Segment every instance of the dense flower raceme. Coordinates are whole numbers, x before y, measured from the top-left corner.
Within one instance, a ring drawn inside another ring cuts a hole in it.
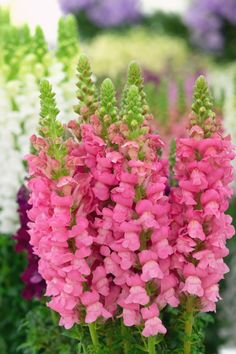
[[[203,78],[199,78],[197,85],[193,107],[194,114],[190,123],[189,137],[177,140],[176,153],[175,176],[178,186],[171,191],[172,214],[172,234],[174,245],[174,253],[172,257],[172,266],[177,271],[180,281],[179,288],[180,294],[190,295],[196,297],[196,303],[199,311],[215,311],[215,303],[220,299],[219,291],[219,282],[229,270],[222,258],[228,255],[228,250],[226,246],[226,240],[234,235],[234,229],[231,224],[232,218],[224,213],[228,207],[228,201],[232,193],[230,185],[233,179],[233,170],[230,163],[235,154],[229,137],[223,137],[220,125],[215,121],[215,117],[212,112],[207,89]]]
[[[28,185],[31,191],[30,200],[32,207],[28,212],[31,241],[35,254],[39,256],[39,272],[46,281],[46,295],[51,297],[48,306],[60,314],[60,324],[68,328],[79,322],[91,323],[116,317],[123,317],[125,326],[144,325],[142,334],[147,337],[166,332],[159,313],[167,304],[177,308],[185,293],[201,297],[203,310],[211,310],[218,297],[217,286],[226,269],[221,258],[226,254],[225,239],[233,234],[229,216],[224,215],[230,193],[228,185],[232,177],[229,162],[233,155],[229,141],[214,133],[213,138],[201,139],[203,130],[195,125],[192,129],[190,138],[177,142],[176,178],[179,182],[179,186],[170,190],[166,160],[159,157],[163,144],[161,139],[152,129],[152,117],[148,111],[139,70],[136,64],[131,64],[127,84],[124,90],[119,114],[116,105],[114,87],[108,78],[102,84],[99,102],[95,87],[91,79],[91,73],[87,58],[81,55],[78,68],[79,77],[78,86],[79,104],[76,108],[80,122],[72,121],[63,127],[56,119],[58,113],[51,88],[47,81],[43,81],[41,87],[41,104],[40,137],[33,136],[31,140],[36,152],[27,156],[30,178]],[[201,87],[201,78],[197,87]],[[210,120],[206,125],[209,129]]]
[[[193,39],[200,47],[206,50],[211,51],[222,51],[224,47],[224,22],[226,21],[232,25],[236,27],[236,4],[235,0],[228,0],[223,3],[221,0],[195,0],[191,5],[186,15],[185,21],[192,31]]]
[[[167,194],[167,162],[159,158],[156,151],[161,149],[163,144],[158,135],[154,135],[147,124],[148,115],[144,120],[138,87],[132,85],[127,88],[127,105],[124,109],[124,116],[134,113],[132,123],[135,129],[135,119],[140,118],[141,128],[136,128],[133,139],[129,132],[130,128],[125,120],[111,124],[106,134],[97,114],[90,115],[88,122],[81,122],[80,127],[73,120],[67,127],[73,136],[77,137],[78,141],[69,139],[63,143],[66,153],[60,163],[49,156],[50,146],[45,139],[33,137],[32,143],[38,151],[37,156],[31,155],[27,158],[31,178],[28,185],[31,191],[30,202],[33,208],[29,211],[31,242],[35,252],[40,258],[38,270],[47,283],[46,295],[53,297],[48,305],[61,315],[60,323],[68,328],[84,319],[86,323],[94,322],[100,317],[106,319],[119,314],[123,316],[125,325],[130,326],[145,322],[143,335],[147,336],[167,332],[159,317],[159,312],[167,303],[173,306],[178,306],[178,300],[175,296],[176,277],[170,273],[170,256],[173,250],[168,241],[169,233],[168,212],[170,208]],[[62,167],[67,172],[61,177],[53,179],[56,170]],[[111,81],[105,81],[102,90],[112,90]],[[81,107],[82,112],[87,109]]]
[[[141,14],[141,6],[139,0],[76,0],[59,0],[62,10],[66,13],[79,13],[82,11],[84,11],[89,20],[96,24],[99,27],[112,27],[130,23],[136,21],[140,18]]]
[[[22,275],[22,279],[25,284],[25,287],[23,291],[23,296],[26,300],[30,300],[35,296],[40,298],[45,290],[45,282],[42,278],[38,271],[38,258],[33,252],[32,247],[29,242],[30,240],[30,236],[28,232],[28,227],[27,225],[29,221],[27,214],[27,212],[30,208],[30,205],[28,203],[29,196],[29,192],[25,186],[22,186],[19,191],[17,195],[18,210],[20,222],[20,227],[14,237],[16,241],[16,252],[27,252],[27,267],[24,271]]]
[[[71,42],[73,34],[70,28],[73,21],[65,19],[60,22],[59,29],[59,38],[57,46],[57,53],[49,52],[41,30],[37,27],[35,35],[28,37],[25,33],[25,37],[26,44],[18,43],[19,37],[24,36],[20,29],[16,28],[9,24],[0,29],[1,37],[4,32],[6,36],[2,38],[3,49],[0,54],[4,57],[0,69],[1,73],[0,86],[0,123],[2,128],[0,134],[0,147],[1,151],[0,158],[1,167],[0,186],[0,233],[10,234],[15,232],[18,224],[16,196],[17,192],[24,181],[25,173],[25,168],[23,164],[23,158],[30,146],[29,142],[29,138],[36,130],[38,121],[34,118],[39,114],[40,108],[38,100],[39,79],[46,76],[52,84],[55,90],[60,110],[60,121],[66,121],[69,114],[71,114],[75,96],[73,92],[74,81],[72,73],[75,69],[75,64],[66,65],[65,56],[62,52],[62,47]],[[14,32],[15,36],[15,48],[8,46],[9,40],[7,34]],[[72,63],[78,51],[74,43],[74,54],[71,52]],[[16,62],[11,63],[9,56],[18,58]],[[31,54],[27,51],[31,49]],[[14,48],[14,56],[12,52]]]

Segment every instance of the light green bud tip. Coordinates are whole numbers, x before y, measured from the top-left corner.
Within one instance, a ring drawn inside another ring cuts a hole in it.
[[[41,117],[39,123],[40,129],[39,131],[42,136],[47,139],[48,145],[48,152],[51,157],[62,163],[63,159],[66,154],[66,148],[63,144],[62,138],[64,131],[62,124],[56,119],[59,112],[56,105],[55,97],[55,93],[53,93],[51,84],[47,80],[43,79],[40,84],[40,96],[41,110],[40,115]],[[62,165],[59,169],[53,172],[54,176],[53,178],[58,178],[61,176],[66,174],[65,168]]]
[[[142,106],[141,97],[137,86],[133,85],[132,85],[128,88],[126,104],[124,112],[124,119],[131,130],[134,126],[140,126],[143,122],[144,117],[142,113]]]
[[[131,62],[129,66],[128,73],[128,84],[130,85],[134,85],[138,86],[143,83],[141,82],[143,81],[142,79],[140,66],[135,62]]]
[[[79,104],[75,106],[75,112],[82,116],[83,116],[83,120],[87,121],[91,115],[95,113],[97,109],[98,105],[96,89],[93,79],[92,74],[90,63],[88,58],[85,54],[81,54],[79,58],[77,69],[77,75],[78,79],[77,84],[77,97],[79,101]]]
[[[207,82],[204,76],[201,75],[196,81],[194,89],[193,102],[192,106],[192,110],[200,119],[199,123],[204,123],[205,120],[210,117],[214,117],[214,112],[212,111],[212,107],[213,105]]]
[[[85,55],[84,53],[80,55],[78,63],[77,69],[79,73],[83,73],[86,70],[90,70],[90,63],[88,58],[86,54]]]
[[[110,78],[106,78],[102,83],[101,87],[103,92],[114,92],[114,86],[112,80]]]
[[[55,97],[55,93],[53,93],[51,84],[46,80],[45,79],[40,81],[40,101],[41,109],[40,114],[41,118],[39,122],[40,126],[40,132],[43,136],[47,136],[52,138],[56,138],[56,137],[61,135],[61,127],[60,123],[56,120],[57,114],[58,116],[59,111],[56,105]]]
[[[109,115],[114,123],[114,119],[115,120],[117,112],[116,104],[115,89],[112,81],[110,81],[112,80],[108,78],[104,80],[101,86],[101,112],[100,112],[102,116],[107,115]]]
[[[137,87],[140,94],[142,105],[142,111],[144,115],[149,111],[149,108],[147,103],[146,96],[144,89],[142,74],[141,69],[138,63],[133,61],[133,62],[130,63],[128,71],[128,76],[127,85],[128,87],[132,85],[138,86]]]

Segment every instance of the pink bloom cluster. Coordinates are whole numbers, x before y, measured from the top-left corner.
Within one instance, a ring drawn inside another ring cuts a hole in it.
[[[230,163],[235,155],[229,138],[223,138],[220,127],[209,108],[211,104],[204,79],[200,78],[197,82],[193,112],[197,113],[192,120],[188,138],[177,138],[176,165],[170,179],[177,181],[177,187],[170,188],[168,180],[168,162],[160,157],[163,143],[159,136],[153,132],[154,126],[152,116],[144,113],[137,85],[129,89],[124,99],[126,104],[122,120],[116,121],[114,103],[113,88],[109,82],[104,82],[102,103],[96,112],[101,112],[101,117],[90,112],[92,96],[88,97],[87,105],[79,107],[81,122],[72,121],[62,128],[53,119],[56,111],[53,107],[53,93],[48,99],[47,84],[40,98],[49,100],[42,110],[41,132],[46,138],[31,137],[36,154],[27,156],[30,177],[28,186],[31,191],[29,203],[33,206],[28,212],[31,244],[39,259],[39,272],[46,283],[46,295],[52,298],[47,305],[60,314],[60,324],[70,329],[75,323],[102,321],[121,317],[126,326],[143,325],[142,335],[147,337],[166,332],[159,313],[166,305],[176,307],[189,296],[193,296],[201,311],[215,310],[215,304],[219,297],[218,284],[228,269],[223,260],[228,253],[225,240],[234,234],[230,216],[225,214],[232,191],[229,186],[233,178],[233,171]],[[81,66],[85,74],[89,71],[82,57]],[[204,129],[197,125],[198,118]],[[78,97],[83,99],[83,89]],[[107,110],[109,114],[102,115]]]
[[[59,313],[61,317],[60,324],[68,328],[82,321],[90,323],[102,318],[106,319],[116,316],[123,317],[126,327],[144,323],[143,335],[148,336],[167,332],[159,317],[159,312],[166,304],[177,306],[179,302],[176,296],[177,278],[170,270],[171,257],[173,250],[169,243],[169,217],[170,207],[167,184],[167,162],[158,157],[157,151],[161,149],[163,144],[159,137],[155,135],[146,127],[146,133],[133,142],[127,138],[127,126],[123,123],[109,126],[109,140],[118,145],[117,150],[111,147],[100,137],[101,127],[97,116],[92,116],[89,124],[81,124],[79,128],[76,122],[70,122],[66,129],[70,130],[79,142],[69,139],[65,142],[67,153],[64,161],[67,175],[53,180],[53,171],[59,167],[57,161],[49,157],[47,143],[41,138],[32,137],[32,141],[39,154],[27,156],[31,178],[28,184],[31,191],[30,203],[33,207],[29,210],[31,243],[40,259],[38,270],[47,283],[46,295],[51,297],[48,306]]]
[[[172,257],[172,266],[177,272],[180,280],[179,289],[180,294],[196,296],[200,301],[200,311],[215,311],[215,304],[219,298],[219,282],[224,276],[228,269],[222,258],[229,254],[226,245],[226,240],[234,235],[234,229],[231,225],[231,217],[225,214],[232,191],[229,185],[233,178],[233,171],[230,163],[234,156],[233,149],[229,138],[223,138],[220,132],[214,134],[204,139],[204,132],[200,126],[193,126],[190,131],[190,138],[178,139],[176,155],[175,177],[178,182],[178,187],[172,189],[171,195],[172,209],[172,241],[174,245],[174,253]]]

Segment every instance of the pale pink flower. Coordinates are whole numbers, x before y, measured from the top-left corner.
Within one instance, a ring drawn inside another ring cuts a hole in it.
[[[158,333],[165,334],[167,331],[165,327],[163,325],[161,320],[157,317],[152,317],[154,318],[149,319],[146,321],[145,322],[145,326],[142,332],[142,335],[146,337],[153,336],[157,335]]]
[[[146,292],[146,291],[143,287],[139,286],[134,286],[130,288],[129,296],[127,298],[125,302],[127,304],[132,303],[136,304],[145,305],[149,302],[149,297]]]

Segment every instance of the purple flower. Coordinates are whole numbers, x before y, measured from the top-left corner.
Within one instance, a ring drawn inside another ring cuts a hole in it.
[[[139,19],[140,15],[140,9],[138,0],[100,0],[95,3],[94,6],[88,9],[88,17],[100,27],[111,27],[126,23],[133,22]]]
[[[34,297],[41,298],[45,288],[45,283],[44,281],[38,272],[38,257],[35,255],[33,253],[32,247],[29,242],[30,240],[30,236],[28,233],[28,227],[27,225],[29,221],[27,214],[27,212],[31,207],[28,203],[29,193],[26,187],[22,186],[19,191],[17,195],[17,202],[19,206],[18,210],[20,222],[20,227],[16,233],[13,237],[16,241],[16,252],[27,252],[27,266],[21,277],[25,285],[23,292],[23,296],[26,300],[30,300]]]
[[[233,25],[236,25],[236,0],[195,0],[190,7],[185,17],[185,22],[191,31],[192,37],[193,42],[203,49],[210,51],[221,51],[224,47],[224,43],[223,30],[224,21],[227,21]]]
[[[113,27],[128,23],[137,21],[141,16],[141,11],[140,0],[59,0],[62,10],[66,13],[72,12],[73,13],[78,13],[85,10],[87,17],[99,27]]]
[[[68,13],[76,13],[87,9],[91,6],[97,1],[95,0],[59,0],[60,5],[63,12],[67,14]]]

